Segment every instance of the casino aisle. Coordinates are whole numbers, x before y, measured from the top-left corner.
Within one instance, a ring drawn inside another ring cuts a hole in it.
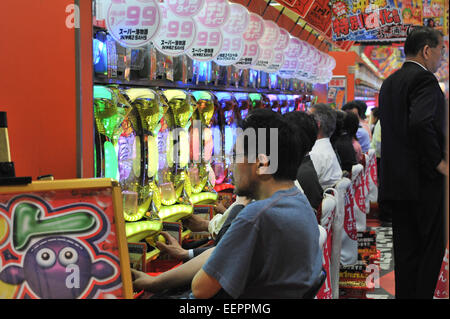
[[[376,219],[368,219],[367,223],[370,230],[375,230],[376,234],[376,245],[377,249],[380,253],[380,257],[379,264],[380,268],[379,281],[379,288],[375,287],[373,291],[367,293],[366,296],[369,299],[395,299],[395,284],[394,265],[393,250],[392,231],[392,227],[388,226],[381,226],[381,223]]]

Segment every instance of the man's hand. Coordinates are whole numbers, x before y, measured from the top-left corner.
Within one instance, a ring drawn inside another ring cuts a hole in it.
[[[235,203],[246,206],[246,205],[252,201],[252,199],[245,196],[236,196],[236,198]]]
[[[218,214],[224,214],[227,208],[227,207],[224,206],[222,202],[219,202],[214,208],[215,213]]]
[[[152,286],[154,279],[152,276],[150,276],[143,272],[133,269],[131,269],[132,277],[133,283],[132,281],[133,287],[133,291],[135,292],[139,292],[143,290],[148,291],[152,291]]]
[[[187,218],[182,221],[184,226],[185,226],[189,229],[194,232],[197,232],[208,231],[208,227],[209,221],[201,217],[194,214]]]
[[[161,252],[165,252],[175,259],[184,260],[188,259],[189,255],[188,250],[183,249],[177,240],[167,232],[161,232],[161,234],[166,240],[167,244],[158,241],[156,242],[156,246]]]

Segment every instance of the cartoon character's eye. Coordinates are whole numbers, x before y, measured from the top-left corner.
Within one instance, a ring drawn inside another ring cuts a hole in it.
[[[36,256],[36,261],[38,265],[44,268],[49,268],[53,266],[56,260],[56,256],[53,250],[52,250],[48,248],[44,248],[40,250],[39,251]]]
[[[60,263],[65,266],[72,264],[75,264],[78,260],[78,254],[76,250],[70,247],[65,247],[67,248],[63,248],[59,253],[59,258],[58,258]]]

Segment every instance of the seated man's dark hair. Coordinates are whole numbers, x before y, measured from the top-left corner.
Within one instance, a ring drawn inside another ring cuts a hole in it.
[[[336,126],[335,130],[332,135],[331,134],[330,140],[332,143],[340,136],[344,134],[346,131],[344,125],[344,119],[347,113],[341,110],[335,110],[336,114]]]
[[[348,135],[356,139],[356,134],[358,130],[359,126],[359,120],[357,116],[357,115],[350,111],[346,111],[346,114],[344,118],[344,130],[346,130]]]
[[[284,114],[284,116],[289,122],[295,126],[296,133],[297,133],[300,140],[301,148],[302,146],[301,154],[303,154],[303,157],[310,152],[316,141],[318,133],[318,126],[313,116],[305,112],[301,111],[295,111]]]
[[[265,129],[265,146],[267,156],[271,157],[270,151],[271,149],[270,144],[271,142],[270,129],[276,129],[278,133],[278,154],[276,154],[278,162],[276,171],[273,175],[274,179],[279,180],[295,180],[298,168],[304,156],[302,152],[304,148],[298,138],[293,125],[288,122],[280,113],[275,112],[270,109],[254,109],[248,113],[247,117],[242,121],[240,127],[242,130],[253,129],[256,134],[256,145],[253,145],[253,150],[257,150],[260,142],[259,139],[264,137],[264,135],[258,133],[258,129]],[[248,137],[244,135],[244,155],[248,157],[250,149],[252,151],[252,145],[249,145],[249,141]]]

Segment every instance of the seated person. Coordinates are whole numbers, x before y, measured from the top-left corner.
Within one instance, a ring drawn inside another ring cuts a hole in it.
[[[187,219],[183,220],[183,224],[192,231],[197,232],[208,231],[211,235],[215,242],[215,244],[220,241],[221,238],[231,224],[233,220],[237,215],[250,201],[250,200],[242,196],[237,196],[235,202],[222,214],[216,214],[213,219],[209,221],[203,218],[193,215]],[[207,249],[211,248],[211,246],[201,247],[190,249],[185,249],[180,245],[176,239],[166,232],[161,232],[167,243],[164,243],[157,241],[156,245],[159,250],[166,253],[175,259],[186,260],[190,259],[198,255]]]
[[[356,138],[360,145],[363,153],[367,153],[370,147],[370,143],[371,137],[370,129],[361,117],[366,115],[363,115],[363,108],[359,101],[354,100],[346,104],[342,108],[343,111],[349,111],[355,114],[358,118],[359,126],[356,134]]]
[[[357,132],[360,128],[359,127],[359,120],[357,116],[353,113],[349,111],[346,111],[347,114],[344,120],[344,124],[345,128],[352,140],[352,143],[356,158],[357,163],[361,163],[363,159],[363,151],[357,137]]]
[[[314,116],[319,129],[316,141],[310,153],[310,156],[323,190],[327,188],[332,187],[342,178],[342,170],[341,168],[335,152],[330,141],[330,136],[334,133],[336,122],[336,115],[334,110],[327,104],[320,103],[312,106],[309,112]]]
[[[323,197],[323,191],[313,164],[309,154],[317,138],[318,129],[317,124],[312,116],[304,112],[296,111],[287,113],[283,116],[292,124],[296,126],[296,132],[300,134],[299,138],[304,141],[306,155],[303,159],[297,171],[297,180],[314,210],[317,212],[321,204]]]
[[[193,250],[193,255],[189,256],[190,252],[182,248],[176,239],[166,232],[160,232],[165,237],[167,244],[159,242],[156,243],[157,248],[167,253],[174,258],[183,260],[187,259],[189,260],[180,266],[167,271],[156,277],[153,277],[143,272],[137,270],[131,269],[133,277],[133,287],[135,291],[139,291],[143,290],[153,293],[158,293],[166,291],[172,292],[176,295],[180,290],[184,290],[190,285],[194,275],[200,268],[204,262],[202,253],[211,247],[198,248]],[[236,196],[236,200],[224,214],[214,216],[225,221],[216,221],[221,224],[220,229],[214,237],[216,245],[221,239],[228,229],[234,219],[250,200],[244,196]],[[209,229],[213,220],[209,221],[200,217],[194,215],[182,222],[193,231],[205,231]]]
[[[347,131],[345,124],[345,120],[347,113],[343,111],[338,110],[336,113],[336,128],[334,132],[330,138],[331,143],[337,155],[340,159],[340,165],[342,170],[351,173],[352,171],[352,166],[358,163],[356,157],[355,150],[353,146],[352,137]]]
[[[305,154],[305,147],[295,133],[295,128],[279,114],[267,109],[252,110],[242,123],[242,129],[256,132],[256,142],[254,146],[243,134],[237,137],[237,152],[243,160],[234,164],[234,175],[235,191],[237,195],[256,199],[241,211],[216,247],[208,250],[198,256],[207,261],[197,273],[192,282],[192,293],[195,298],[211,298],[222,292],[234,298],[302,298],[308,290],[317,285],[322,267],[322,254],[319,245],[319,235],[318,224],[312,208],[304,194],[294,184],[298,168]],[[274,148],[271,134],[257,135],[260,128],[266,129],[277,128],[277,144]],[[256,149],[255,145],[260,145],[259,138],[265,138],[265,150],[259,150],[257,155],[250,149]]]

